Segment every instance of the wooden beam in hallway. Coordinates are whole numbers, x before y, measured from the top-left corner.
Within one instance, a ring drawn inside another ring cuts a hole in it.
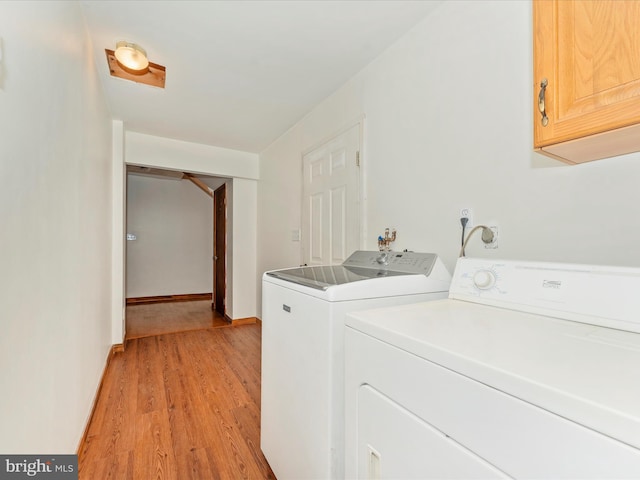
[[[213,190],[201,180],[198,178],[188,173],[184,173],[184,178],[188,179],[204,192],[210,197],[213,198]]]

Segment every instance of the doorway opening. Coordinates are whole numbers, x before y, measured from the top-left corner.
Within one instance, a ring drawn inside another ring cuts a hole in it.
[[[211,328],[230,325],[225,314],[226,280],[226,183],[232,179],[130,165],[127,168],[126,223],[125,286],[126,298],[125,321],[125,340],[180,331]],[[214,191],[218,191],[219,201],[219,212],[214,206]]]

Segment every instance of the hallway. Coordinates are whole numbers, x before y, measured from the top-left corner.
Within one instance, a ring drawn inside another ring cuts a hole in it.
[[[261,327],[258,323],[227,328],[213,328],[133,339],[127,342],[125,351],[114,356],[108,368],[86,440],[79,450],[79,479],[203,479],[275,478],[260,449],[260,365]]]

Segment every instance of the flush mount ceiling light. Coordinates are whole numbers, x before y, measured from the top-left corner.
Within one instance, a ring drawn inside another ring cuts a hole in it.
[[[125,41],[119,41],[116,45],[116,51],[105,49],[106,54],[111,76],[120,78],[161,88],[165,87],[166,67],[148,61],[146,51],[137,44]]]
[[[116,59],[122,67],[131,70],[136,73],[145,73],[149,66],[149,63],[146,52],[143,48],[136,44],[124,41],[119,41],[116,45],[116,49],[114,53]]]

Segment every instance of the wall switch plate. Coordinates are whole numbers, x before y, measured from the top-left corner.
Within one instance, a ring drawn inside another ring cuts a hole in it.
[[[135,234],[131,234],[127,233],[126,236],[126,240],[128,241],[132,241],[137,240],[137,236]]]
[[[299,242],[300,240],[300,230],[298,229],[296,229],[291,231],[291,240],[294,242]]]

